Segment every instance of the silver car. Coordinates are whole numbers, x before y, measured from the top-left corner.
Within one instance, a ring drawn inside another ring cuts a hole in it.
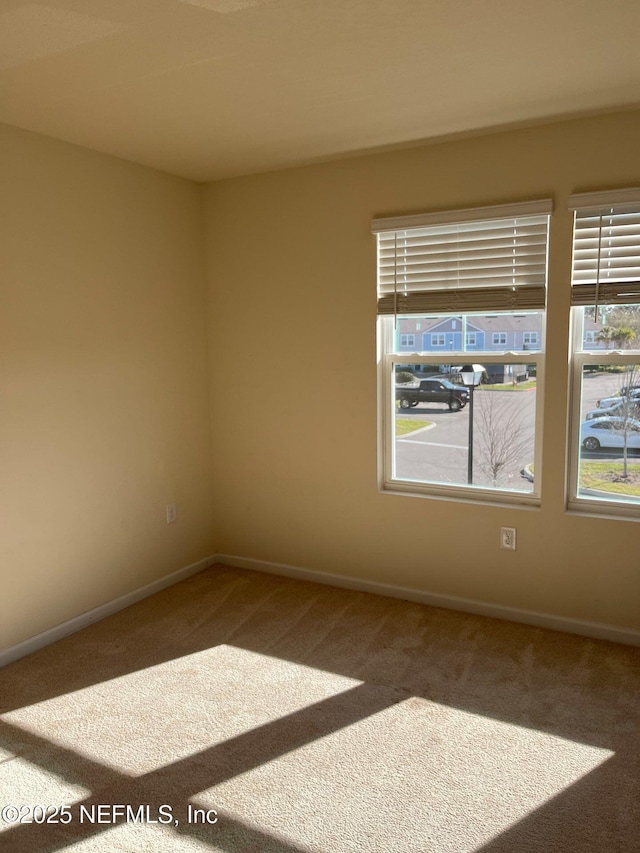
[[[612,396],[598,400],[596,404],[598,408],[605,409],[617,404],[628,399],[625,395],[621,394],[621,395]],[[631,389],[628,396],[631,401],[640,401],[640,389]]]
[[[630,416],[636,419],[640,413],[640,400],[631,400],[627,403],[626,397],[613,397],[606,400],[599,401],[599,407],[595,409],[588,411],[585,416],[587,420],[609,416]],[[603,407],[601,404],[605,402],[610,402],[609,406]]]

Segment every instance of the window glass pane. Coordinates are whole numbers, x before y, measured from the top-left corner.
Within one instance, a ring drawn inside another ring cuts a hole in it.
[[[543,331],[543,312],[511,313],[427,316],[423,315],[407,315],[398,317],[395,324],[394,345],[395,352],[462,352],[540,351],[542,347]]]
[[[421,372],[408,365],[396,365],[393,386],[395,404],[392,471],[394,479],[417,483],[448,485],[469,485],[529,493],[533,493],[536,392],[535,367],[530,364],[487,364],[483,373],[477,377],[480,383],[475,389],[467,387],[461,379],[466,365],[421,365]]]
[[[613,350],[640,349],[640,305],[600,305],[596,310],[594,306],[581,309],[583,314],[582,325],[582,348],[588,350]]]
[[[640,504],[640,364],[628,365],[603,364],[584,365],[581,378],[581,412],[579,460],[577,493],[579,497],[620,500]]]

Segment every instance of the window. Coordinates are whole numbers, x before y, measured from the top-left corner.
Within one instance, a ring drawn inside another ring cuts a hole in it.
[[[548,222],[552,204],[545,201],[378,220],[371,223],[378,242],[378,322],[380,401],[380,486],[384,491],[525,504],[539,503],[540,444],[540,410],[535,385],[543,379],[544,353],[530,351],[515,364],[500,354],[476,348],[497,337],[500,345],[506,345],[507,331],[494,332],[496,325],[516,329],[515,313],[526,318],[528,327],[543,330],[545,318]],[[395,348],[395,326],[418,317],[423,329],[445,328],[446,332],[423,333],[431,352],[422,356],[404,355]],[[395,376],[409,363],[416,378],[412,383],[396,383]]]
[[[538,346],[539,337],[537,332],[525,332],[523,335],[523,345],[525,348]]]
[[[506,346],[507,342],[507,334],[504,332],[494,332],[492,336],[492,344],[495,346]]]
[[[578,194],[570,197],[570,206],[574,213],[573,260],[571,296],[572,308],[572,338],[570,462],[569,508],[620,515],[640,516],[640,188],[600,193]]]
[[[402,334],[400,337],[400,347],[413,347],[415,344],[415,335],[411,334]]]

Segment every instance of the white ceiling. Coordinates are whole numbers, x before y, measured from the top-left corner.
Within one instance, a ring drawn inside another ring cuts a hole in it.
[[[489,128],[634,107],[640,105],[640,2],[634,0],[372,0],[0,0],[0,120],[192,179],[202,181],[307,163],[361,151]]]

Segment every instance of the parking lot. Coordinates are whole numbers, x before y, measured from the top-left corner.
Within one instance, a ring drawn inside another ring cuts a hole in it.
[[[474,394],[473,485],[496,486],[527,492],[532,492],[533,484],[520,473],[534,462],[534,434],[536,399],[536,389],[524,391],[488,390],[480,388]],[[415,421],[415,431],[399,436],[395,442],[395,476],[403,480],[449,484],[466,484],[468,476],[469,434],[469,406],[458,412],[450,412],[443,404],[422,405],[398,413],[398,418]],[[588,410],[596,408],[598,399],[615,395],[625,383],[624,374],[585,373],[581,409],[583,421]],[[615,461],[621,458],[620,450],[601,450],[594,453],[581,452],[583,458]],[[500,462],[504,462],[496,481],[491,472],[492,461],[495,468]],[[564,422],[559,422],[559,435],[564,441]],[[638,454],[632,454],[631,464],[640,465]]]
[[[535,389],[524,391],[491,391],[480,389],[475,392],[474,403],[473,479],[474,485],[493,486],[493,478],[489,468],[493,457],[494,464],[504,461],[499,474],[497,486],[531,492],[533,484],[521,475],[522,468],[534,462]],[[468,475],[469,421],[470,406],[458,412],[451,412],[442,404],[421,404],[417,407],[403,412],[398,417],[415,421],[416,431],[396,438],[396,474],[398,478],[423,482],[439,482],[449,484],[466,484]],[[429,421],[433,425],[424,428]]]
[[[585,373],[583,384],[583,396],[581,409],[583,421],[588,410],[596,408],[598,400],[606,397],[610,397],[619,393],[621,385],[625,385],[625,374],[617,374]]]

